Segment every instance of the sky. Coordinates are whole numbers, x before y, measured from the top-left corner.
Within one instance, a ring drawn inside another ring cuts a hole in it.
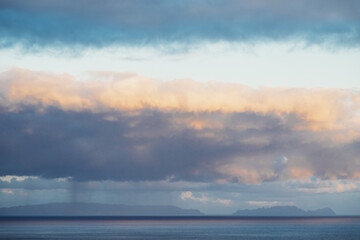
[[[57,202],[88,202],[151,205],[169,205],[198,209],[207,214],[231,214],[240,209],[292,205],[308,210],[330,207],[339,215],[360,215],[360,2],[349,0],[262,0],[216,1],[194,0],[174,1],[56,0],[0,1],[0,207]]]

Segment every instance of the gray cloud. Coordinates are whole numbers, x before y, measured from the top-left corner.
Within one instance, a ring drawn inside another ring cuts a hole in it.
[[[303,130],[294,130],[292,126],[298,119],[291,115],[281,117],[269,114],[264,115],[247,112],[241,113],[205,113],[162,112],[147,110],[134,112],[130,111],[97,113],[65,111],[53,107],[43,108],[32,106],[24,106],[14,113],[2,109],[0,121],[0,175],[37,176],[45,178],[54,178],[71,177],[77,181],[103,180],[126,181],[165,181],[230,182],[253,183],[286,179],[301,179],[313,176],[324,179],[335,178],[352,179],[358,177],[360,168],[357,158],[359,153],[358,142],[346,143],[335,143],[323,138],[319,138],[319,133]],[[220,128],[205,127],[201,129],[179,124],[179,120],[190,117],[221,120],[224,126]],[[279,163],[279,158],[287,157],[289,162]]]
[[[33,0],[31,1],[2,1],[0,7],[0,29],[1,45],[5,47],[20,44],[27,47],[60,46],[85,46],[102,47],[110,45],[119,45],[136,46],[145,45],[158,46],[171,43],[187,45],[204,41],[235,41],[246,42],[299,40],[312,44],[336,44],[346,46],[358,46],[360,35],[359,13],[360,5],[358,1],[323,0],[309,1],[311,0],[295,1],[276,0],[268,1],[205,1],[204,0],[173,2],[159,0],[155,1],[99,1],[95,0],[87,1],[41,1]]]
[[[217,160],[240,151],[247,152],[257,150],[255,145],[250,149],[241,148],[237,149],[232,144],[227,146],[214,139],[209,139],[197,137],[195,132],[185,129],[174,131],[170,125],[172,116],[158,112],[145,112],[138,116],[129,116],[125,113],[120,115],[116,122],[105,120],[105,115],[86,112],[66,112],[56,109],[49,109],[44,113],[37,113],[33,108],[16,113],[4,113],[2,125],[1,151],[3,159],[1,173],[3,175],[38,175],[49,178],[54,178],[71,176],[79,180],[99,180],[103,179],[124,180],[158,180],[173,176],[178,179],[199,179],[214,178],[213,174],[207,175],[213,171]],[[195,172],[200,170],[200,174]]]

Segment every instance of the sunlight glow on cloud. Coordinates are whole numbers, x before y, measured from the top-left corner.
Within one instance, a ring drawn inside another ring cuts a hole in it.
[[[86,81],[78,81],[71,75],[58,75],[20,69],[14,69],[1,74],[0,79],[1,94],[3,99],[3,105],[12,109],[17,109],[20,104],[38,104],[45,107],[50,106],[60,107],[65,110],[72,110],[79,111],[87,109],[96,112],[112,110],[125,111],[133,111],[145,109],[157,109],[163,111],[203,112],[252,112],[262,114],[275,114],[280,116],[293,114],[305,121],[298,124],[296,129],[327,130],[332,130],[357,127],[359,120],[357,113],[360,106],[359,99],[359,92],[335,89],[319,89],[283,88],[262,87],[257,89],[238,84],[215,82],[203,83],[188,79],[161,82],[147,77],[129,73],[97,72],[90,73],[90,78]],[[188,122],[195,128],[201,128],[208,123],[202,122]]]

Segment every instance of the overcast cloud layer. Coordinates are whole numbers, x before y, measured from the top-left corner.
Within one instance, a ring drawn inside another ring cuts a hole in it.
[[[0,3],[0,28],[1,46],[5,47],[17,45],[39,49],[45,46],[83,46],[102,47],[110,45],[119,45],[136,46],[145,45],[170,47],[166,44],[189,46],[204,41],[219,41],[242,42],[250,43],[268,41],[287,41],[294,40],[311,44],[323,44],[347,46],[358,46],[360,38],[360,2],[353,0],[316,0],[288,1],[284,0],[256,1],[245,0],[239,1],[206,1],[202,0],[168,1],[147,1],[143,0],[127,1],[117,1],[113,0],[101,1],[96,0],[84,1],[55,0],[45,1],[32,0],[28,1],[9,1],[5,0]]]

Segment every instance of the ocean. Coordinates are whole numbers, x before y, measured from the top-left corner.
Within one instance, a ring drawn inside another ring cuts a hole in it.
[[[0,217],[0,239],[65,239],[69,240],[76,239],[80,240],[121,239],[129,239],[133,240],[142,239],[176,239],[183,240],[194,239],[214,240],[247,239],[251,240],[286,239],[303,240],[307,239],[316,240],[360,240],[360,217],[239,217],[204,216],[206,217]]]

